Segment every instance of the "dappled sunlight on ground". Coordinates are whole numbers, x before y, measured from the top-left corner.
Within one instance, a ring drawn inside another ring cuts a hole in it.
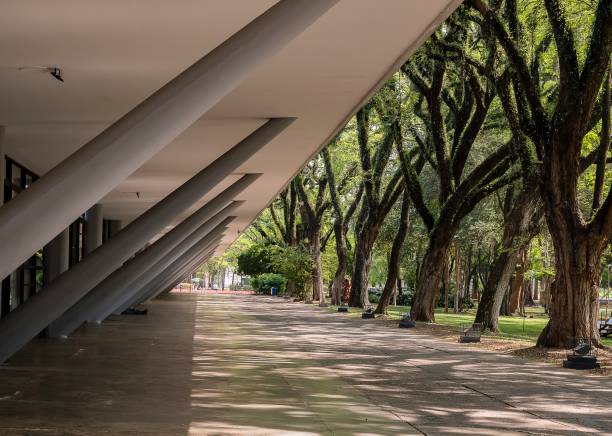
[[[149,304],[148,316],[115,316],[100,326],[88,324],[66,340],[34,340],[5,365],[0,365],[0,435],[195,435],[442,435],[607,434],[612,428],[612,379],[590,375],[442,339],[423,328],[409,329],[389,328],[384,322],[356,319],[321,308],[270,297],[197,294],[173,294]]]
[[[426,434],[565,434],[588,433],[601,434],[612,427],[610,407],[599,399],[612,396],[612,383],[606,379],[587,377],[550,366],[440,340],[418,330],[390,329],[378,323],[342,316],[314,306],[288,302],[278,298],[250,296],[207,296],[198,297],[193,353],[191,434],[345,434],[349,435]]]

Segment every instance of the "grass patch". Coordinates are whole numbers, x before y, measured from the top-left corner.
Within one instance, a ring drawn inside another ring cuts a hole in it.
[[[500,316],[499,321],[500,334],[495,334],[486,333],[486,336],[535,342],[548,321],[548,317],[541,306],[540,307],[526,308],[527,317],[525,318],[518,316]],[[436,323],[442,325],[455,327],[459,330],[463,326],[467,326],[473,322],[476,314],[476,308],[457,314],[452,313],[452,308],[449,313],[445,313],[443,309],[439,308],[435,312]],[[410,307],[406,306],[389,306],[389,319],[400,319],[401,315],[410,311]],[[361,311],[353,307],[349,316],[361,316]],[[601,338],[604,344],[612,347],[612,338]],[[337,308],[334,306],[329,309],[335,312]],[[602,308],[602,315],[605,313]]]

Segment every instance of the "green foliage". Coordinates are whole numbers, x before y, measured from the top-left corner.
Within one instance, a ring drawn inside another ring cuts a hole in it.
[[[271,288],[273,287],[277,288],[279,296],[283,294],[286,288],[286,284],[287,280],[281,275],[276,273],[265,273],[255,276],[251,282],[252,286],[257,293],[264,294],[270,294]]]
[[[326,250],[321,253],[323,280],[324,284],[329,283],[333,280],[338,261],[336,253],[333,247],[334,241],[333,236],[328,243]]]
[[[272,257],[272,266],[273,270],[285,277],[288,281],[292,281],[295,285],[296,289],[296,297],[303,298],[307,295],[307,286],[310,282],[311,274],[313,263],[312,259],[307,250],[302,247],[284,247],[278,249]]]
[[[271,245],[256,244],[251,246],[237,256],[237,265],[239,273],[254,277],[261,274],[272,272],[272,260],[274,253],[274,249]]]
[[[378,304],[382,295],[382,291],[381,289],[373,288],[369,288],[368,291],[368,296],[370,303],[374,304]]]
[[[413,66],[416,73],[430,84],[434,66],[443,61],[445,70],[440,102],[446,140],[444,153],[450,156],[459,144],[454,142],[455,132],[464,132],[465,126],[454,113],[468,91],[481,100],[474,78],[478,79],[483,92],[498,93],[491,85],[497,82],[488,76],[500,77],[509,66],[505,53],[499,46],[492,63],[486,65],[490,41],[479,25],[479,13],[462,6],[447,20],[440,31],[412,56],[407,66]],[[292,182],[226,252],[226,264],[237,265],[240,273],[253,276],[256,284],[260,276],[275,273],[295,283],[298,294],[305,297],[310,285],[313,255],[304,248],[309,242],[308,221],[304,214],[304,197],[295,199],[291,210],[289,204]],[[418,177],[424,204],[434,217],[439,217],[444,204],[435,147],[431,139],[431,120],[429,104],[412,80],[404,73],[398,71],[368,104],[371,108],[365,147],[373,163],[380,157],[379,146],[392,121],[398,120],[403,147],[424,159],[424,166]],[[501,251],[504,224],[503,205],[506,187],[500,188],[480,202],[462,221],[453,241],[460,250],[463,289],[470,289],[464,283],[478,284],[480,291],[488,279],[492,264]],[[517,8],[521,38],[516,44],[540,82],[537,91],[545,111],[551,113],[559,97],[560,77],[558,53],[546,11],[541,0],[517,0]],[[384,165],[374,166],[368,171],[362,170],[356,120],[354,116],[327,147],[338,193],[338,208],[345,213],[355,198],[361,183],[379,178],[377,198],[384,196],[384,189],[399,165],[399,156],[395,147],[381,161]],[[478,131],[466,157],[465,167],[455,185],[466,178],[478,165],[513,136],[502,104],[505,100],[496,95],[493,99],[483,124]],[[423,259],[430,235],[416,207],[412,204],[410,229],[401,254],[400,275],[406,290],[397,297],[400,304],[411,304],[416,285],[418,268]],[[578,62],[584,64],[597,0],[560,0],[575,38]],[[372,252],[369,285],[381,285],[386,281],[389,251],[399,223],[399,203],[396,203],[382,224]],[[528,254],[527,279],[548,280],[555,274],[553,243],[545,228],[531,243]],[[330,201],[329,191],[317,198],[318,184],[325,175],[322,158],[316,155],[299,174],[309,203],[321,206]],[[577,187],[578,205],[586,218],[590,216],[596,168],[592,165],[580,175]],[[347,224],[348,276],[352,274],[356,229],[366,220],[358,214],[363,207],[363,197]],[[326,285],[332,281],[338,263],[332,234],[321,256],[323,280]],[[582,157],[597,149],[602,122],[598,120],[583,138]],[[331,231],[336,212],[332,206],[322,214],[322,240]],[[516,174],[523,151],[513,149],[511,166],[507,173]],[[602,189],[605,196],[612,182],[612,173],[607,166]],[[515,101],[518,110],[529,115],[526,101]],[[535,161],[534,143],[527,139],[528,152]],[[602,261],[602,267],[612,263],[612,256],[608,253]],[[602,286],[607,285],[608,271],[604,267]],[[450,305],[456,277],[451,276]],[[220,266],[211,261],[208,269],[213,272]],[[509,27],[504,14],[498,10],[504,26]],[[472,301],[464,296],[463,307],[468,308]],[[376,293],[371,293],[370,302],[377,302]],[[490,6],[505,4],[488,0]],[[292,222],[287,219],[293,209]],[[478,67],[485,66],[487,75]],[[463,117],[472,114],[471,108]],[[520,178],[512,183],[520,184]]]

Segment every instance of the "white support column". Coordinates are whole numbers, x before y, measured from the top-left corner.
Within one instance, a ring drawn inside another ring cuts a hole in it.
[[[68,227],[74,217],[81,214],[98,201],[196,121],[236,87],[258,66],[278,52],[335,4],[339,0],[281,0],[167,84],[61,163],[48,172],[29,188],[0,210],[0,278],[5,277],[63,229]]]
[[[110,275],[77,303],[51,324],[57,337],[69,335],[84,322],[99,319],[99,313],[107,314],[106,310],[110,306],[109,314],[115,306],[126,298],[133,288],[133,284],[140,276],[152,274],[156,268],[160,270],[167,264],[177,257],[211,232],[220,230],[216,226],[225,228],[235,217],[228,217],[242,202],[233,202],[204,223],[194,231],[185,235],[185,221],[134,258]],[[194,217],[197,213],[189,217],[187,221]]]
[[[202,264],[208,260],[215,250],[217,245],[215,244],[187,263],[183,268],[175,272],[159,278],[159,280],[149,285],[146,290],[139,298],[134,300],[128,307],[146,302],[155,298],[170,287],[173,287],[180,283],[182,279],[197,269]]]
[[[94,322],[101,322],[113,313],[121,313],[126,309],[137,303],[146,299],[161,286],[162,283],[183,269],[196,259],[201,257],[202,253],[206,251],[212,246],[216,246],[222,237],[222,232],[225,230],[219,226],[219,230],[212,232],[205,239],[198,242],[186,251],[182,251],[179,256],[174,256],[172,262],[160,263],[150,269],[150,274],[145,274],[133,283],[129,293],[123,298],[117,301],[95,317]]]
[[[183,278],[194,273],[199,267],[201,265],[207,261],[213,254],[216,248],[216,245],[206,252],[196,261],[184,270],[181,276],[175,276],[167,281],[158,286],[157,290],[146,297],[140,302],[137,304],[143,304],[147,301],[152,300],[158,297],[165,292],[171,291],[177,285],[181,282]]]
[[[147,287],[142,289],[138,296],[132,300],[130,304],[122,307],[123,310],[136,305],[145,303],[147,301],[155,298],[170,287],[173,288],[182,281],[182,279],[194,271],[209,258],[216,248],[221,240],[217,240],[208,248],[204,250],[181,268],[174,271],[163,276],[159,276],[155,282],[151,282]]]
[[[0,320],[0,362],[4,361],[42,330],[55,320],[141,248],[166,226],[171,224],[176,217],[191,206],[265,145],[291,124],[295,119],[283,118],[269,121],[136,219],[64,274],[42,292],[29,299],[16,310]]]
[[[171,255],[184,240],[191,240],[194,244],[222,220],[231,214],[242,202],[230,202],[257,179],[260,175],[250,174],[242,177],[195,212],[174,228],[141,252],[132,260],[113,272],[91,291],[51,324],[54,332],[57,336],[66,336],[70,334],[84,322],[92,319],[99,312],[121,300],[122,296],[132,288],[132,283],[141,275],[150,270],[152,265],[162,261],[167,261]]]
[[[87,228],[86,226],[85,254],[87,255],[97,248],[102,244],[103,221],[102,204],[94,204],[86,213]]]

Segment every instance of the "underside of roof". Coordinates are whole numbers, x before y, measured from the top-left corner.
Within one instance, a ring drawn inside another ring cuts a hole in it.
[[[275,0],[182,0],[178,3],[159,0],[107,0],[102,2],[75,0],[4,0],[0,20],[0,125],[6,126],[6,154],[41,176],[186,68],[273,5]],[[240,233],[308,161],[460,3],[456,0],[342,0],[279,53],[261,66],[204,116],[101,200],[105,218],[131,221],[272,117],[297,117],[297,121],[179,218],[178,222],[245,172],[264,174],[241,195],[245,201],[219,249],[223,249]],[[36,67],[61,67],[63,83]]]

